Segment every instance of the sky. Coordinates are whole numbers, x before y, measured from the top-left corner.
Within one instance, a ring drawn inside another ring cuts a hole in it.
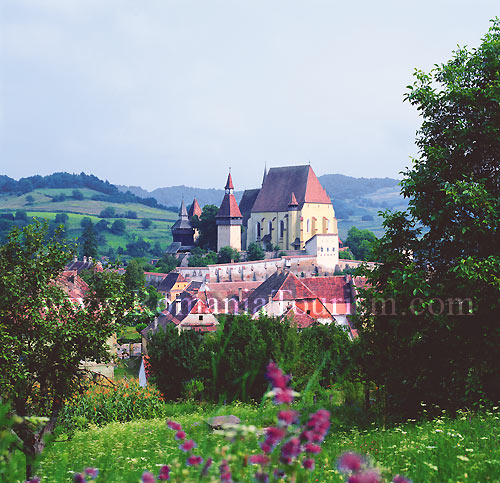
[[[16,178],[59,171],[92,173],[115,184],[142,186],[147,189],[176,185],[222,188],[230,167],[236,189],[258,187],[264,167],[311,164],[317,175],[335,173],[358,177],[398,177],[417,153],[414,143],[419,121],[416,109],[402,99],[416,67],[428,72],[434,64],[448,61],[457,45],[477,46],[500,10],[498,0],[390,0],[346,2],[330,0],[22,0],[1,0],[0,5],[0,173]]]

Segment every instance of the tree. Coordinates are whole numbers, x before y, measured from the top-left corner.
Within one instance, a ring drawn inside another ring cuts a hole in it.
[[[347,245],[354,255],[355,259],[360,260],[373,261],[372,248],[377,239],[373,232],[367,229],[361,230],[354,226],[348,231],[348,235],[343,245]]]
[[[199,247],[215,251],[217,248],[217,232],[216,215],[218,211],[218,207],[214,205],[205,205],[202,210],[202,213],[200,217],[196,215],[191,219],[192,227],[199,230],[199,236],[197,240],[197,244]]]
[[[142,220],[141,218],[141,227],[146,230],[147,229],[148,229],[151,227],[152,223],[151,219],[147,218],[143,218]]]
[[[449,62],[437,66],[428,74],[418,70],[405,98],[421,112],[422,122],[417,139],[419,156],[405,173],[401,193],[410,200],[408,210],[384,214],[385,233],[375,250],[375,257],[383,263],[374,270],[366,272],[370,289],[364,291],[364,305],[360,308],[361,362],[367,376],[385,390],[387,409],[408,416],[419,412],[423,401],[431,411],[435,407],[453,410],[473,404],[482,399],[498,402],[500,398],[500,381],[498,377],[498,362],[500,358],[500,335],[498,313],[500,309],[500,194],[499,164],[500,149],[500,23],[497,18],[477,49],[458,48]]]
[[[28,218],[26,211],[22,210],[17,210],[15,214],[15,220],[23,221],[27,222]]]
[[[56,224],[61,224],[65,225],[69,219],[69,216],[65,213],[57,213],[54,220]]]
[[[125,215],[126,218],[133,219],[137,219],[137,212],[132,210],[128,210]]]
[[[188,266],[193,267],[205,267],[209,265],[216,264],[217,262],[217,253],[213,251],[204,250],[199,247],[195,247],[191,251],[188,262]]]
[[[32,195],[28,195],[26,198],[26,202],[28,205],[32,205],[34,202],[35,201],[33,196]]]
[[[240,259],[240,255],[239,251],[231,247],[227,246],[221,248],[218,254],[217,258],[217,262],[220,263],[225,263],[238,262]]]
[[[90,217],[85,217],[81,219],[80,224],[81,227],[84,228],[84,229],[93,224],[93,223]]]
[[[112,218],[116,216],[115,208],[113,207],[107,207],[101,211],[99,215],[100,218]]]
[[[76,190],[76,189],[72,191],[72,195],[73,199],[78,200],[80,200],[79,201],[84,199],[84,197],[83,193],[79,190]]]
[[[126,225],[124,221],[122,220],[115,220],[112,225],[110,231],[115,234],[119,235],[123,235],[124,234],[126,229]]]
[[[103,220],[98,220],[100,221],[96,223],[95,228],[98,233],[100,233],[107,230],[109,226],[109,221],[102,219]]]
[[[258,260],[263,260],[265,257],[265,253],[259,244],[253,242],[249,244],[247,251],[247,258],[249,261]]]
[[[80,238],[80,248],[81,256],[91,257],[95,259],[98,257],[98,245],[97,241],[96,234],[93,223],[90,220],[90,224],[86,226]]]
[[[353,254],[349,249],[344,249],[346,250],[339,251],[339,258],[342,259],[352,260],[354,259],[354,255]]]
[[[125,285],[129,291],[138,291],[144,287],[145,283],[145,276],[144,271],[140,263],[137,260],[133,259],[128,263],[124,276],[124,281]]]
[[[146,241],[140,236],[138,239],[131,242],[126,245],[128,255],[134,257],[144,257],[150,252],[151,248],[150,243]]]
[[[156,263],[154,271],[160,272],[163,273],[168,273],[178,267],[180,262],[173,256],[168,254],[164,254],[160,260]]]
[[[22,443],[22,449],[26,456],[27,477],[31,476],[33,458],[41,452],[45,444],[46,436],[52,432],[64,402],[68,397],[77,395],[86,388],[89,374],[79,367],[82,360],[108,363],[110,356],[107,341],[115,330],[114,321],[121,318],[130,305],[120,278],[113,272],[96,272],[92,288],[81,302],[74,303],[58,281],[61,273],[72,256],[74,247],[59,241],[57,236],[47,240],[47,225],[36,221],[21,230],[14,228],[6,244],[0,247],[0,312],[0,357],[2,368],[0,372],[0,391],[3,401],[10,401],[16,414],[24,418],[32,416],[45,416],[49,419],[37,430],[26,420],[17,424],[14,428]]]

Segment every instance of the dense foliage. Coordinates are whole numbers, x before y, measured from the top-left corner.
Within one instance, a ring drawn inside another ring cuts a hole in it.
[[[264,375],[264,369],[269,360],[280,360],[283,367],[294,375],[295,386],[301,390],[309,383],[324,387],[345,377],[350,369],[351,343],[347,334],[343,329],[333,324],[326,326],[314,326],[300,331],[286,322],[262,315],[256,321],[247,316],[234,316],[220,317],[220,326],[216,332],[203,335],[191,331],[179,332],[173,324],[167,324],[165,330],[160,330],[152,336],[147,345],[153,380],[168,399],[175,399],[186,393],[194,382],[199,380],[198,396],[216,401],[220,399],[261,400],[267,385]]]
[[[216,215],[218,211],[218,207],[214,205],[205,205],[202,210],[202,214],[199,218],[196,214],[192,219],[192,226],[199,231],[199,236],[196,243],[201,248],[215,251],[217,248],[217,234]]]
[[[361,230],[354,226],[349,229],[347,237],[344,241],[344,245],[347,246],[354,256],[354,260],[375,261],[373,251],[375,243],[377,239],[373,232],[367,229]]]
[[[371,287],[365,294],[364,312],[361,318],[362,362],[368,377],[385,389],[387,407],[389,411],[414,414],[421,410],[421,401],[432,407],[455,409],[473,404],[482,398],[500,401],[500,381],[498,377],[498,363],[500,359],[500,329],[498,313],[500,306],[500,24],[497,18],[477,49],[458,48],[449,62],[436,66],[429,74],[416,70],[414,84],[410,86],[406,98],[422,115],[422,124],[417,139],[420,155],[406,172],[401,191],[409,200],[408,211],[384,214],[386,232],[375,251],[375,257],[384,263],[366,274]]]
[[[109,360],[108,339],[114,331],[114,321],[127,310],[130,302],[120,277],[112,272],[94,273],[91,289],[81,303],[71,300],[57,281],[66,264],[72,257],[72,249],[55,234],[52,238],[48,238],[48,226],[36,222],[20,231],[16,227],[9,236],[8,242],[0,248],[0,338],[2,342],[0,349],[0,390],[3,399],[11,401],[16,413],[22,417],[35,415],[49,417],[48,421],[39,431],[28,423],[22,422],[14,428],[22,441],[28,468],[34,455],[41,451],[45,443],[44,436],[54,428],[65,397],[79,392],[83,388],[85,371],[80,368],[81,360],[104,362]]]

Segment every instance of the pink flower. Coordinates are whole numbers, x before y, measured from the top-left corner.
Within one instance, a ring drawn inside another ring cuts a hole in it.
[[[364,458],[360,455],[353,452],[344,452],[339,458],[337,462],[337,469],[341,472],[359,471],[364,463]]]
[[[191,439],[190,440],[186,440],[183,444],[179,445],[179,449],[183,450],[183,451],[187,452],[191,450],[197,446],[195,442]]]
[[[278,420],[282,422],[286,425],[290,425],[298,421],[298,413],[297,411],[289,410],[280,410],[278,414]]]
[[[195,455],[191,455],[187,458],[186,463],[186,465],[191,466],[197,466],[203,462],[203,458],[200,456]]]
[[[280,460],[288,464],[292,461],[291,460],[299,455],[301,451],[300,442],[298,438],[292,438],[286,442],[281,449],[281,456]]]
[[[266,439],[276,443],[282,440],[286,434],[286,432],[284,429],[275,427],[267,427],[266,432],[267,437]]]
[[[315,460],[311,458],[305,458],[303,462],[303,466],[304,468],[312,471],[315,467]]]
[[[85,474],[91,477],[91,479],[96,479],[98,475],[99,471],[98,469],[94,468],[86,468],[85,470]]]
[[[154,476],[152,473],[145,471],[142,475],[142,483],[155,483],[156,481],[155,477]]]
[[[250,458],[250,463],[253,464],[267,465],[269,462],[269,457],[263,454],[257,454],[255,455],[251,455]]]
[[[400,475],[396,475],[393,480],[393,483],[411,483],[413,482],[409,479],[405,477]]]
[[[174,421],[170,420],[167,422],[167,426],[171,429],[176,431],[180,431],[182,428],[180,424]]]
[[[158,476],[158,480],[163,481],[171,480],[170,479],[170,467],[167,465],[163,465],[160,469],[159,475]]]
[[[280,388],[278,387],[274,389],[275,391],[275,403],[280,404],[289,404],[293,402],[293,389],[289,388]]]
[[[381,483],[382,481],[380,474],[374,470],[370,470],[362,473],[357,473],[352,475],[347,479],[348,483]]]
[[[290,380],[290,376],[283,373],[276,363],[271,361],[267,367],[266,377],[271,383],[274,388],[279,388],[283,389],[287,388],[288,383]]]
[[[227,460],[222,460],[221,464],[219,467],[220,475],[220,479],[221,483],[232,483],[232,477],[230,469]]]
[[[184,431],[180,430],[176,432],[175,437],[176,440],[184,440],[186,437],[186,433]]]
[[[304,448],[307,453],[312,453],[317,454],[321,452],[321,447],[315,444],[311,443],[306,443],[304,446]]]
[[[263,452],[266,453],[271,453],[273,449],[273,446],[267,442],[267,440],[265,441],[260,443],[260,446]]]
[[[201,475],[202,476],[206,476],[208,473],[208,471],[212,464],[213,460],[212,458],[208,458],[202,470]]]

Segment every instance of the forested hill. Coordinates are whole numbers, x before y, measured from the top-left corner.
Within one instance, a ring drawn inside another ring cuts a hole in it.
[[[72,174],[64,172],[60,172],[45,176],[36,175],[16,180],[4,175],[0,175],[0,195],[4,194],[26,194],[38,189],[73,189],[86,188],[97,192],[92,197],[93,200],[100,201],[105,201],[115,203],[137,203],[148,206],[161,209],[168,209],[152,197],[143,197],[126,190],[120,190],[116,186],[93,175],[88,175],[83,172],[79,174]]]

